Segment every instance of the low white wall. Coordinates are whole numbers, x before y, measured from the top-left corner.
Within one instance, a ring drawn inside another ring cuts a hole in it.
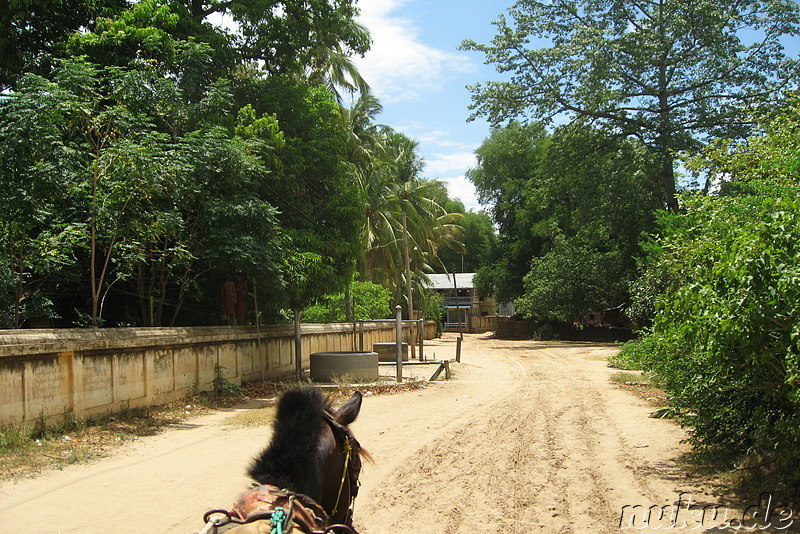
[[[103,329],[0,330],[0,425],[23,421],[59,419],[68,413],[80,417],[163,403],[194,393],[211,390],[216,365],[222,366],[225,378],[234,384],[294,374],[294,326],[270,326],[260,328],[260,333],[253,327],[131,328]],[[302,324],[302,353],[304,367],[308,367],[309,355],[314,352],[370,349],[373,343],[395,341],[396,327],[394,323],[364,323]],[[405,342],[412,334],[412,327],[404,323],[403,335]],[[435,326],[425,325],[426,337],[433,337]]]

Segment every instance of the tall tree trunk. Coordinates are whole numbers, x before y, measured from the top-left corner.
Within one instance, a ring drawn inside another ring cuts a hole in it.
[[[21,302],[23,298],[24,290],[24,283],[23,279],[25,267],[24,264],[24,254],[23,247],[20,246],[19,254],[17,257],[16,262],[12,257],[11,261],[12,271],[16,279],[17,285],[14,296],[14,328],[20,328],[22,320],[21,309]]]
[[[403,235],[403,247],[406,285],[407,317],[410,321],[414,319],[413,312],[412,287],[408,241],[407,218],[406,214],[404,212],[402,217]]]
[[[351,298],[351,289],[352,281],[348,281],[348,282],[345,288],[345,309],[346,321],[353,321],[353,314]]]
[[[152,326],[152,310],[150,301],[146,294],[144,270],[144,262],[139,261],[137,265],[137,289],[142,325],[147,327]]]
[[[659,122],[657,143],[661,158],[661,183],[659,188],[662,192],[662,207],[673,212],[677,212],[678,206],[676,196],[673,148],[673,132],[672,111],[670,107],[669,94],[668,63],[667,51],[663,51],[658,62],[659,106]],[[666,43],[673,38],[665,33],[666,24],[663,19],[671,15],[665,11],[664,0],[659,1],[659,35],[662,43]]]
[[[167,239],[164,239],[163,247],[161,251],[161,258],[159,270],[159,299],[157,305],[154,323],[157,326],[163,326],[164,318],[164,308],[167,298],[167,291],[169,279],[168,274],[169,267],[168,264],[168,247],[169,243]]]
[[[662,171],[664,198],[664,203],[667,210],[676,213],[679,209],[676,193],[674,167],[674,158],[670,153],[666,152],[663,154]]]

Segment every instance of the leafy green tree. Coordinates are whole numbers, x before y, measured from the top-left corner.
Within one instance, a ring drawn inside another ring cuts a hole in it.
[[[299,253],[315,254],[330,270],[320,295],[344,288],[355,269],[355,265],[361,251],[357,237],[363,221],[362,193],[352,179],[351,168],[346,159],[347,135],[342,127],[339,107],[334,98],[324,87],[311,85],[290,77],[272,77],[237,86],[237,100],[246,100],[245,94],[259,94],[253,106],[257,113],[274,113],[278,118],[284,136],[282,146],[275,150],[277,172],[258,184],[259,195],[272,203],[280,212],[278,219],[293,249]],[[313,302],[307,301],[301,307]]]
[[[29,75],[18,92],[0,107],[5,121],[1,134],[6,142],[1,176],[10,193],[3,198],[10,204],[3,221],[8,229],[7,257],[15,278],[15,300],[31,302],[32,288],[40,288],[33,278],[37,272],[52,283],[57,265],[72,265],[71,279],[81,276],[90,282],[73,290],[90,294],[91,310],[86,314],[88,323],[101,324],[103,303],[116,294],[138,295],[141,325],[175,324],[188,292],[205,273],[229,271],[272,278],[283,264],[278,258],[284,242],[275,207],[259,197],[256,186],[269,176],[273,150],[282,146],[283,137],[273,116],[256,117],[252,110],[244,109],[237,126],[237,135],[214,125],[190,133],[167,125],[185,109],[159,114],[143,114],[142,110],[167,109],[175,103],[173,90],[154,90],[144,104],[127,89],[143,79],[137,70],[103,69],[83,61],[67,62],[54,75],[54,83]],[[57,257],[36,248],[47,243],[64,251]],[[128,323],[132,314],[119,311],[115,314]],[[49,114],[41,113],[41,104],[52,103]],[[166,133],[144,117],[156,119]],[[19,248],[23,242],[34,248]]]
[[[64,44],[69,35],[80,29],[90,27],[97,16],[112,16],[127,7],[127,0],[1,0],[0,5],[0,65],[0,89],[11,89],[22,76],[27,73],[42,75],[48,74],[54,66],[54,60],[64,56]]]
[[[314,0],[310,1],[288,0],[140,0],[115,17],[99,17],[93,21],[93,32],[89,35],[72,35],[68,51],[73,54],[88,54],[93,61],[107,65],[125,65],[133,59],[156,59],[172,65],[180,41],[204,45],[213,50],[214,64],[206,66],[217,76],[241,64],[257,64],[268,74],[301,74],[311,65],[310,74],[327,80],[345,87],[366,86],[346,58],[367,52],[371,43],[369,33],[353,19],[359,13],[352,0]],[[233,31],[215,27],[208,20],[212,15],[223,16],[233,20]]]
[[[496,203],[493,209],[500,227],[500,246],[492,248],[496,255],[492,262],[480,269],[477,283],[481,292],[492,293],[501,301],[516,299],[517,308],[528,315],[571,321],[580,319],[585,313],[627,303],[629,282],[634,278],[640,233],[651,228],[652,193],[649,172],[653,165],[650,153],[640,143],[607,136],[601,131],[576,124],[561,127],[552,135],[546,135],[536,128],[513,123],[504,129],[496,128],[478,152],[480,166],[469,172],[481,196]],[[532,129],[541,133],[535,138],[530,133]]]
[[[205,278],[206,272],[225,277],[239,272],[270,294],[277,290],[284,263],[282,255],[288,244],[279,223],[277,208],[254,191],[258,184],[270,175],[270,170],[256,154],[262,143],[272,147],[280,146],[280,136],[275,136],[277,125],[271,118],[263,117],[255,122],[267,120],[270,132],[255,141],[252,137],[232,137],[226,132],[217,128],[193,133],[184,138],[184,157],[190,163],[183,181],[176,184],[178,196],[164,198],[177,223],[176,233],[167,232],[151,245],[148,264],[154,270],[148,279],[159,284],[159,301],[167,296],[166,289],[178,294],[169,303],[173,309],[171,324],[175,321],[188,291],[200,280],[209,285],[217,282]],[[161,285],[165,279],[171,283],[170,289]]]
[[[544,239],[533,230],[539,215],[532,213],[525,199],[529,183],[539,181],[551,138],[541,127],[513,121],[504,127],[494,127],[490,135],[476,151],[477,166],[467,171],[467,177],[475,186],[478,197],[482,204],[489,206],[489,212],[498,229],[498,244],[489,263],[478,269],[479,290],[484,294],[493,294],[499,302],[511,302],[523,294],[523,279],[529,270],[531,259],[544,247]]]
[[[243,273],[277,305],[300,310],[322,294],[342,288],[351,278],[362,249],[357,238],[363,216],[363,191],[355,184],[343,114],[332,89],[365,86],[344,59],[369,48],[369,33],[354,21],[357,10],[351,0],[277,1],[231,1],[163,0],[78,2],[57,0],[64,8],[79,7],[74,25],[55,16],[43,18],[41,1],[11,1],[13,25],[23,32],[0,45],[15,46],[35,42],[23,33],[47,35],[40,50],[23,51],[21,62],[3,64],[3,85],[22,80],[21,90],[0,100],[3,145],[0,180],[11,191],[2,201],[10,208],[3,218],[1,281],[8,290],[8,318],[18,326],[28,313],[48,313],[49,299],[63,293],[76,295],[69,304],[56,302],[50,307],[86,309],[85,294],[90,304],[85,323],[100,324],[105,316],[118,322],[152,325],[208,322],[220,277],[233,272]],[[226,15],[238,23],[238,30],[224,30],[207,22],[212,13]],[[47,78],[20,77],[25,70],[39,69]]]
[[[749,453],[776,463],[781,476],[795,482],[800,478],[797,453],[800,442],[797,380],[800,361],[797,344],[797,331],[800,319],[796,278],[800,263],[796,242],[800,212],[796,186],[783,188],[782,198],[758,195],[739,197],[701,197],[684,199],[692,228],[664,237],[659,269],[679,272],[658,298],[656,319],[646,341],[650,348],[641,363],[664,385],[683,425],[689,426],[692,444],[699,450],[722,462],[731,462]]]
[[[607,128],[610,133],[638,139],[650,146],[659,157],[661,171],[654,189],[662,206],[676,209],[674,163],[676,151],[697,151],[707,139],[721,135],[740,138],[749,122],[747,109],[781,99],[781,90],[798,77],[798,62],[784,56],[781,38],[797,35],[800,9],[793,0],[752,0],[733,2],[667,0],[642,2],[619,2],[519,0],[510,11],[512,22],[501,16],[496,23],[498,34],[489,45],[466,40],[461,48],[484,52],[487,60],[509,76],[509,80],[473,85],[473,109],[496,125],[516,116],[545,121],[561,116],[581,118]]]
[[[182,0],[186,4],[192,3],[192,15],[205,17],[214,12],[229,15],[239,26],[239,31],[234,40],[239,56],[246,61],[263,62],[264,69],[271,74],[299,73],[307,66],[333,65],[329,58],[332,52],[344,58],[357,54],[364,54],[369,48],[372,40],[363,27],[353,21],[359,12],[353,0],[270,0],[210,1]]]
[[[62,276],[76,268],[76,252],[86,233],[86,221],[76,221],[70,216],[72,180],[86,163],[75,148],[75,141],[69,134],[68,118],[65,113],[71,100],[70,95],[59,89],[58,85],[39,76],[29,75],[20,80],[20,91],[0,103],[0,191],[0,259],[2,263],[0,279],[3,285],[2,304],[3,326],[18,328],[31,318],[56,316],[54,295],[48,291],[48,282],[57,272]]]
[[[104,96],[100,87],[104,80],[96,67],[82,61],[65,61],[56,72],[54,83],[33,77],[23,85],[23,97],[5,109],[10,113],[29,114],[40,106],[43,91],[52,91],[55,109],[41,119],[34,119],[33,128],[49,135],[44,139],[25,139],[19,137],[20,129],[5,131],[15,137],[10,140],[28,156],[16,163],[17,169],[4,169],[4,179],[12,190],[18,190],[19,180],[45,166],[48,173],[61,172],[63,177],[44,190],[28,190],[38,195],[28,201],[30,206],[43,205],[56,199],[60,201],[53,219],[65,221],[67,227],[81,230],[72,234],[88,251],[88,272],[91,300],[90,320],[93,325],[99,325],[102,301],[118,255],[123,253],[118,244],[132,205],[148,191],[148,167],[142,162],[150,158],[151,132],[146,129],[141,137],[134,140],[127,135],[135,119],[124,108],[103,105]],[[26,145],[44,144],[47,153]],[[53,236],[53,229],[37,229]],[[32,237],[17,235],[22,243]],[[66,152],[66,158],[54,152]],[[23,269],[18,269],[19,277],[23,276]]]
[[[443,325],[442,318],[444,306],[444,295],[436,291],[428,289],[422,301],[422,306],[421,306],[423,317],[426,321],[432,321],[436,323],[437,333],[440,337],[443,332]]]
[[[530,270],[524,277],[525,294],[517,303],[517,308],[528,315],[551,317],[566,321],[577,320],[589,312],[624,305],[629,301],[629,285],[636,275],[636,259],[641,233],[652,230],[652,198],[650,174],[654,165],[651,154],[639,143],[605,136],[603,132],[574,125],[560,127],[553,135],[542,179],[531,183],[527,194],[528,204],[539,217],[536,223],[536,232],[546,239],[545,246],[531,261]]]
[[[106,66],[125,66],[135,59],[151,60],[168,63],[174,63],[177,42],[181,38],[175,34],[181,19],[179,14],[174,12],[169,5],[158,0],[143,0],[134,4],[112,17],[98,17],[94,22],[91,32],[77,32],[71,35],[65,44],[66,52],[71,56],[86,55],[92,62]]]
[[[388,319],[392,314],[390,303],[392,296],[391,291],[384,286],[368,282],[354,281],[350,289],[350,297],[352,309],[352,320]],[[346,295],[343,291],[332,295],[327,295],[321,299],[321,303],[310,307],[303,311],[303,318],[308,321],[342,321],[347,320],[346,313]]]

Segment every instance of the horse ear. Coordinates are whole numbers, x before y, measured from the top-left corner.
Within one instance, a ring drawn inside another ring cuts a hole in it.
[[[354,421],[359,414],[362,402],[362,394],[360,391],[356,391],[346,402],[331,414],[338,423],[344,426],[348,425]]]

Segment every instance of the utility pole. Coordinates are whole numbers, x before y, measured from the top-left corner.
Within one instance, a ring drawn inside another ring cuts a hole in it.
[[[396,305],[395,319],[396,323],[396,382],[401,384],[403,379],[402,374],[403,373],[402,366],[402,309],[400,305]]]
[[[459,323],[460,334],[460,338],[463,339],[464,327],[466,323],[466,309],[465,312],[465,320],[463,324],[461,322],[461,311],[460,307],[459,298],[458,287],[456,279],[456,274],[457,273],[453,272],[453,281],[455,293],[456,303],[456,316]]]
[[[414,319],[412,295],[411,273],[408,241],[407,220],[407,215],[403,213],[402,221],[403,225],[403,239],[406,281],[407,296],[408,312],[408,320],[413,321]],[[413,332],[413,326],[411,326],[410,329],[409,345],[411,355],[413,356],[415,352],[415,336]],[[417,323],[409,323],[414,326]]]
[[[411,283],[410,260],[409,253],[407,223],[407,217],[404,212],[402,217],[403,231],[404,258],[405,262],[406,284],[407,293],[408,315],[408,320],[413,320],[412,286]]]

